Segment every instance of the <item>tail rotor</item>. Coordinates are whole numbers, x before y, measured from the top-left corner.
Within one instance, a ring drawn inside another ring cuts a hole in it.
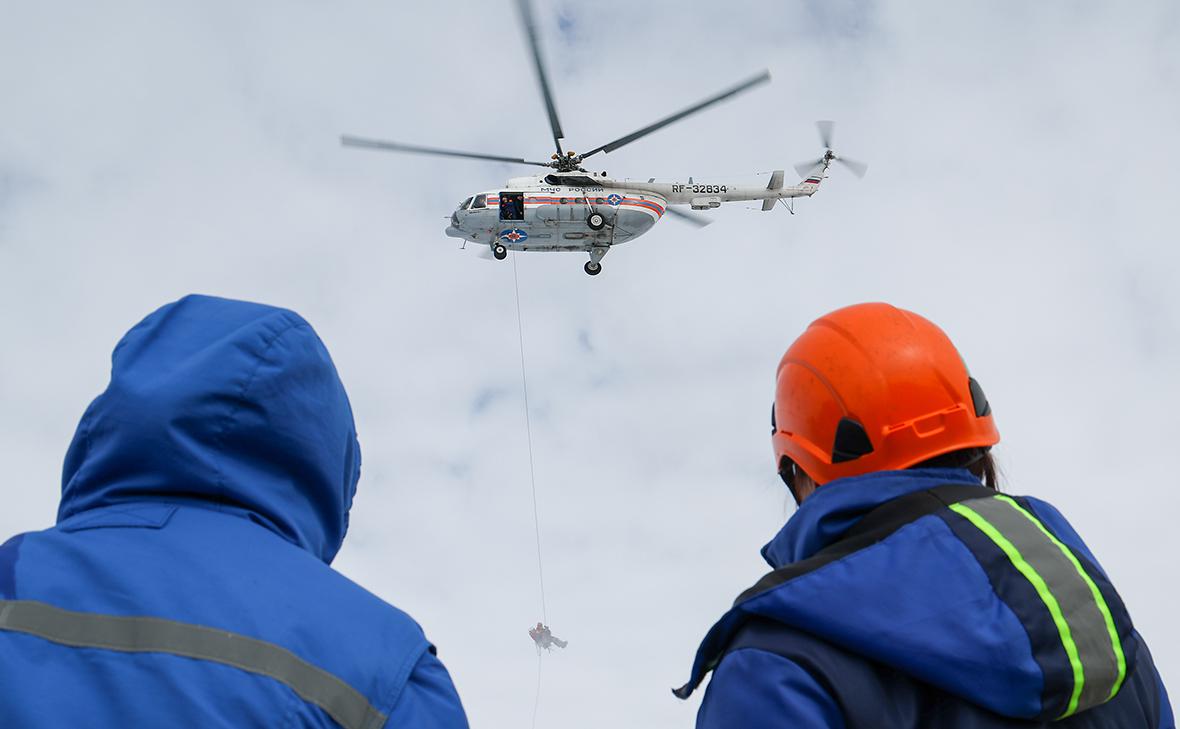
[[[817,172],[824,170],[833,162],[838,162],[859,178],[863,178],[867,171],[868,167],[865,163],[838,155],[832,150],[832,141],[834,133],[834,122],[829,120],[823,120],[816,123],[822,144],[825,150],[824,154],[819,158],[798,163],[794,166],[796,170],[802,177],[806,178]]]

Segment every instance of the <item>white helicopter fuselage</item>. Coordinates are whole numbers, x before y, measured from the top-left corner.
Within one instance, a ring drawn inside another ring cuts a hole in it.
[[[763,201],[765,209],[771,209],[778,199],[810,196],[817,190],[822,177],[822,171],[795,186],[783,187],[783,171],[776,171],[772,176],[770,184],[766,186],[725,183],[699,183],[690,178],[686,183],[665,183],[626,181],[622,183],[636,190],[653,192],[660,195],[671,205],[688,205],[696,211],[719,207],[724,202]]]
[[[763,210],[770,210],[779,199],[809,196],[816,192],[826,170],[826,166],[796,185],[783,187],[783,171],[773,172],[769,185],[746,185],[718,182],[699,182],[690,177],[686,182],[661,182],[611,179],[603,175],[559,174],[511,179],[504,188],[482,192],[466,199],[452,215],[445,234],[480,244],[520,251],[600,251],[602,256],[609,247],[628,242],[647,232],[663,217],[669,205],[686,205],[697,211],[715,208],[726,202],[763,201]]]
[[[825,151],[819,159],[794,166],[803,177],[800,183],[784,188],[784,170],[774,171],[767,186],[695,181],[692,177],[683,182],[616,180],[589,170],[581,164],[593,155],[610,153],[770,80],[769,70],[764,70],[695,104],[605,144],[578,152],[563,143],[565,138],[543,56],[530,0],[515,0],[528,44],[555,151],[548,161],[508,155],[445,148],[380,139],[343,135],[340,142],[347,146],[441,157],[471,159],[545,168],[554,172],[511,179],[505,187],[469,196],[450,216],[446,235],[489,248],[493,257],[504,261],[510,251],[584,251],[590,254],[583,270],[592,277],[602,272],[601,260],[612,247],[644,235],[668,212],[700,227],[709,223],[706,217],[674,209],[682,204],[703,211],[736,201],[760,201],[765,212],[786,198],[810,196],[816,192],[832,161],[839,161],[861,177],[867,166],[836,155],[831,146],[833,121],[816,122]]]

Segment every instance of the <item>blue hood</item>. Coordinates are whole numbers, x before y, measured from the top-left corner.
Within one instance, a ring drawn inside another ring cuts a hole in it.
[[[111,382],[84,413],[65,458],[58,522],[90,509],[134,502],[180,502],[246,517],[330,564],[343,542],[360,470],[360,451],[349,401],[328,352],[310,325],[295,313],[270,306],[194,295],[160,308],[128,332],[113,351]]]
[[[905,525],[875,543],[762,592],[749,591],[711,630],[697,655],[690,683],[676,693],[685,698],[718,661],[718,652],[750,618],[767,618],[821,639],[1005,716],[1030,718],[1067,699],[1048,679],[1037,659],[1061,644],[1057,628],[1048,621],[1030,621],[998,596],[996,587],[972,552],[943,519],[933,513]],[[906,495],[949,485],[980,486],[979,481],[965,469],[917,469],[876,473],[830,482],[809,497],[761,553],[776,570],[808,559],[837,542],[869,512]],[[1067,544],[1087,564],[1093,557],[1061,516],[1046,503],[1023,496],[1020,500]],[[1115,611],[1121,637],[1130,646],[1129,620],[1097,565],[1093,575]],[[1111,645],[1104,627],[1093,635],[1073,635],[1079,643],[1089,639]],[[1133,661],[1133,648],[1128,648],[1127,661]]]

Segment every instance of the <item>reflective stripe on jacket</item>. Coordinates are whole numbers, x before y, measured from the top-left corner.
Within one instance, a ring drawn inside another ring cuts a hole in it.
[[[1049,505],[1032,498],[1011,498],[984,488],[965,470],[925,469],[882,473],[831,482],[807,500],[763,553],[776,569],[743,594],[703,641],[688,684],[677,692],[686,698],[711,670],[715,673],[699,714],[698,727],[972,727],[1172,727],[1166,694],[1145,647],[1107,576],[1067,522]]]

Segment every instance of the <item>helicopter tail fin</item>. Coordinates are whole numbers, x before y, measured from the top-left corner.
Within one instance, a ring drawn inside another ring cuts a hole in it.
[[[766,190],[773,191],[777,191],[782,189],[784,181],[785,170],[774,170]],[[772,210],[777,201],[777,197],[763,199],[762,210],[767,211]]]
[[[821,163],[810,166],[810,169],[805,169],[801,166],[797,167],[803,179],[798,183],[797,187],[801,189],[805,195],[809,196],[815,193],[826,175],[827,165]]]

